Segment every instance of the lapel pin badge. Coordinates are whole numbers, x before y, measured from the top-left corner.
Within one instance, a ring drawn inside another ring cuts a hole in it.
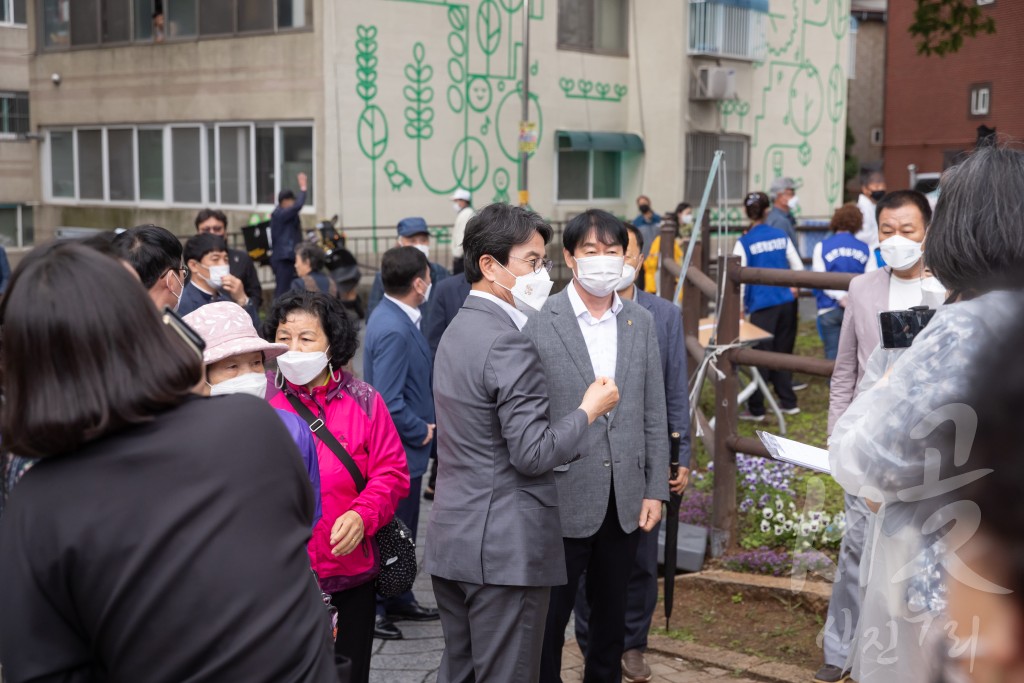
[[[627,324],[628,326],[632,326],[633,324],[632,320],[627,320]]]

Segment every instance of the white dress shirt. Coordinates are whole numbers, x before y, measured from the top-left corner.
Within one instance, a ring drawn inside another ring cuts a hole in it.
[[[417,329],[420,329],[420,323],[422,318],[422,314],[419,309],[410,306],[389,295],[385,294],[384,298],[396,304],[411,320]]]
[[[617,324],[616,317],[623,307],[623,303],[617,293],[613,294],[612,307],[602,315],[601,319],[596,319],[591,315],[579,294],[574,283],[570,282],[567,287],[569,299],[577,320],[590,356],[591,363],[596,377],[606,376],[614,380],[617,360]]]
[[[491,302],[501,307],[510,317],[515,325],[522,331],[528,320],[527,315],[498,297],[490,293],[477,290],[471,290],[468,296],[473,296],[481,298]]]
[[[862,193],[858,196],[857,205],[862,213],[863,218],[861,231],[854,236],[869,246],[874,257],[874,250],[879,247],[878,226],[875,212],[876,208],[875,203],[867,196]]]

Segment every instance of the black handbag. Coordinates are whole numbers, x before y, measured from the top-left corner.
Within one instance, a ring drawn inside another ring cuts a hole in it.
[[[410,528],[395,515],[392,521],[378,529],[373,540],[379,570],[375,586],[378,594],[386,598],[395,597],[411,589],[418,571],[414,541]],[[288,401],[309,426],[310,430],[332,451],[353,478],[358,492],[362,491],[368,483],[350,455],[341,443],[326,427],[323,419],[319,418],[296,396],[287,393]]]

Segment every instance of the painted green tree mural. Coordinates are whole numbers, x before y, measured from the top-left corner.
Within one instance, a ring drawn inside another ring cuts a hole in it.
[[[376,228],[377,162],[385,153],[388,143],[388,128],[386,116],[381,108],[373,103],[377,93],[377,30],[376,26],[358,25],[356,31],[357,95],[364,104],[357,123],[357,133],[360,150],[371,162],[372,204],[372,219],[374,246],[376,252]]]

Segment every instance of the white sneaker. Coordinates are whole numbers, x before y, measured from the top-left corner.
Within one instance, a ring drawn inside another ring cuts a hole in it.
[[[804,390],[808,388],[809,384],[805,382],[803,382],[796,384],[792,385],[793,391],[800,391]]]
[[[800,407],[794,407],[788,409],[782,407],[781,412],[785,414],[790,416],[800,414],[801,412]]]

